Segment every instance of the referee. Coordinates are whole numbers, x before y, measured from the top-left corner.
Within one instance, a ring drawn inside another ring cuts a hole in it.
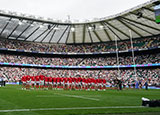
[[[4,82],[3,77],[0,77],[0,87],[5,86],[5,80]]]

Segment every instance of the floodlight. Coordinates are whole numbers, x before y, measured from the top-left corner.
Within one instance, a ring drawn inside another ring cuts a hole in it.
[[[89,26],[88,29],[91,30],[92,30],[92,27]]]
[[[59,28],[57,27],[55,27],[54,30],[59,30]]]
[[[42,28],[45,26],[41,25],[38,27]]]
[[[17,23],[20,25],[24,24],[20,21]]]
[[[98,27],[101,29],[103,29],[105,27],[101,25],[101,26]]]
[[[74,26],[73,28],[72,26],[71,31],[74,32],[75,30]]]

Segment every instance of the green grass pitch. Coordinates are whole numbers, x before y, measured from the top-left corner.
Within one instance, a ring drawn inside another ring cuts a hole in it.
[[[58,90],[28,90],[30,91],[25,90],[21,90],[21,86],[15,85],[8,85],[5,87],[0,87],[0,115],[85,115],[98,114],[103,115],[108,113],[113,114],[119,113],[122,114],[127,114],[131,113],[133,114],[137,113],[139,114],[144,113],[148,115],[149,114],[160,114],[160,109],[159,107],[153,108],[145,107],[141,107],[141,102],[142,104],[141,98],[144,97],[152,99],[160,99],[160,90],[155,90],[151,89],[147,91],[142,89],[143,90],[136,90],[132,89],[120,91],[114,90],[109,89],[105,91],[80,91]],[[8,111],[3,111],[6,110]]]

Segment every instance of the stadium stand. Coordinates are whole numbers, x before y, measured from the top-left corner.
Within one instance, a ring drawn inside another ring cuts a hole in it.
[[[63,53],[61,52],[70,53],[74,53],[97,52],[111,52],[116,50],[115,42],[108,42],[104,43],[90,44],[81,45],[81,44],[76,45],[58,44],[50,44],[38,43],[28,42],[12,40],[4,39],[0,39],[0,48],[16,49],[21,50],[35,51],[44,52],[58,52]],[[151,38],[146,38],[136,39],[133,41],[133,45],[134,49],[138,49],[149,48],[156,47],[160,46],[160,37],[149,37]],[[120,51],[127,50],[131,49],[131,45],[130,40],[126,40],[124,41],[119,41],[118,44],[118,50]]]
[[[120,69],[119,73],[118,70],[70,70],[61,70],[39,69],[18,67],[2,67],[1,70],[6,81],[11,82],[15,82],[21,80],[22,76],[27,75],[32,76],[41,75],[56,77],[75,77],[80,76],[85,78],[92,77],[96,79],[101,78],[106,79],[108,86],[114,86],[113,80],[117,77],[121,76],[123,83],[123,85],[128,86],[133,86],[136,82],[136,80],[142,80],[144,84],[147,78],[149,81],[149,85],[159,85],[159,69],[153,69],[147,68],[144,69],[138,68],[136,72],[136,78],[135,73],[133,69]],[[28,64],[45,65],[76,66],[114,66],[118,64],[117,61],[116,52],[112,53],[115,55],[96,55],[86,56],[76,57],[72,56],[67,57],[51,56],[47,57],[47,54],[42,56],[42,55],[30,55],[21,54],[20,52],[16,53],[6,53],[4,49],[0,53],[0,63],[9,63]],[[114,51],[116,50],[115,43],[106,43],[86,45],[82,45],[78,46],[79,51],[77,52],[76,45],[54,45],[56,44],[50,45],[46,44],[46,45],[39,43],[33,43],[11,40],[7,40],[1,39],[1,48],[6,48],[13,49],[23,50],[38,51],[42,52],[49,51],[47,52],[53,51],[62,53],[63,52],[72,52],[80,53],[91,52]],[[134,49],[139,49],[155,47],[159,52],[145,53],[139,53],[134,56],[135,64],[153,64],[160,63],[159,60],[160,54],[158,49],[159,43],[159,37],[149,38],[143,39],[138,39],[134,40],[133,45]],[[132,55],[126,52],[126,53],[119,55],[118,59],[119,61],[119,65],[133,65],[133,59]],[[119,50],[130,50],[130,40],[125,40],[127,41],[122,41],[118,42]],[[94,47],[97,46],[99,47]]]
[[[33,76],[41,75],[41,74],[48,77],[52,76],[53,77],[77,77],[81,76],[85,78],[93,77],[93,78],[97,79],[99,78],[106,79],[107,83],[107,85],[114,85],[113,81],[118,75],[118,70],[67,70],[69,69],[65,70],[55,69],[54,70],[50,69],[45,69],[27,68],[9,67],[1,67],[0,70],[6,80],[10,82],[13,81],[15,82],[20,80],[22,76],[28,75]],[[154,68],[156,69],[137,69],[137,78],[135,79],[133,78],[134,74],[134,70],[132,69],[121,69],[120,71],[120,75],[124,84],[128,85],[134,83],[135,83],[135,81],[139,79],[143,81],[143,83],[145,82],[146,78],[149,80],[149,85],[156,85],[158,86],[160,82],[159,73],[160,75],[160,69],[158,68]]]
[[[0,57],[0,62],[7,63],[11,63],[28,64],[46,65],[56,65],[79,66],[102,66],[113,65],[111,66],[117,65],[117,58],[113,56],[89,57],[80,57],[82,58],[71,57],[73,58],[65,57],[66,58],[62,57],[61,58],[55,57],[46,57],[32,56],[14,55],[5,54],[1,54]],[[151,64],[160,63],[160,53],[153,53],[155,54],[150,54],[136,55],[134,59],[135,60],[135,64]],[[132,56],[119,56],[119,65],[134,65]]]
[[[20,113],[25,115],[32,114],[42,115],[49,114],[64,114],[77,115],[81,114],[89,115],[93,114],[97,115],[112,114],[160,114],[159,103],[160,92],[156,89],[160,89],[160,13],[160,0],[150,0],[150,1],[115,15],[98,19],[97,18],[91,21],[77,22],[71,22],[68,15],[68,20],[65,21],[42,17],[26,14],[0,10],[0,104],[0,114],[15,114]],[[158,8],[155,13],[155,6],[159,4]],[[113,3],[112,7],[116,7]],[[141,97],[142,99],[142,107],[141,104]],[[157,107],[155,108],[148,108],[150,107]]]
[[[140,79],[144,80],[146,79],[150,79],[152,85],[153,84],[159,85],[159,81],[160,51],[159,53],[160,45],[160,27],[153,19],[154,11],[153,13],[154,0],[146,3],[129,10],[123,13],[116,15],[110,19],[100,20],[96,22],[72,23],[67,23],[53,22],[49,20],[37,19],[32,18],[19,15],[10,14],[4,13],[5,15],[0,16],[1,26],[2,26],[0,34],[0,62],[1,68],[0,70],[6,80],[11,81],[16,81],[21,79],[23,75],[28,75],[33,76],[43,74],[41,75],[57,77],[57,75],[64,77],[74,77],[79,76],[84,77],[105,78],[109,84],[113,82],[111,80],[120,77],[124,80],[124,84]],[[141,17],[137,17],[136,13],[141,10],[143,8],[143,14]],[[154,64],[153,70],[148,66]],[[108,69],[104,70],[103,66],[109,67]],[[91,67],[92,65],[95,70],[89,70],[93,67]],[[100,68],[96,69],[96,66],[101,66]],[[36,65],[41,65],[41,69]],[[140,67],[136,68],[138,65],[143,65]],[[47,68],[47,67],[55,66],[52,68]],[[126,68],[119,68],[119,66],[124,67]],[[54,68],[58,65],[58,69]],[[66,68],[62,70],[62,66]],[[73,26],[75,31],[70,31],[73,30]],[[80,69],[77,67],[83,67]],[[144,63],[146,66],[144,67]]]

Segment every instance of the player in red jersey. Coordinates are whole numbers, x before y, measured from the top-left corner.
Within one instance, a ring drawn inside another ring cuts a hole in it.
[[[56,85],[57,85],[56,81],[57,81],[56,77],[51,78],[53,79],[53,88],[56,89]]]
[[[94,83],[93,90],[95,90],[97,89],[97,83],[96,79],[93,79],[93,85]]]
[[[45,76],[43,75],[39,75],[40,83],[40,88],[43,89],[44,87],[44,82]]]
[[[60,88],[63,88],[64,84],[63,78],[64,79],[62,76],[60,79]]]
[[[30,77],[28,74],[26,77],[26,89],[30,89],[30,81],[31,83]]]
[[[75,88],[75,78],[73,77],[71,77],[72,80],[71,85],[71,89],[74,90]]]
[[[78,79],[79,85],[78,83],[79,87],[79,90],[83,89],[82,88],[82,84],[83,86],[82,82],[82,78],[80,77],[78,77]]]
[[[91,88],[93,91],[94,88],[94,84],[95,86],[94,82],[94,78],[91,78]]]
[[[82,81],[82,89],[84,90],[86,86],[85,80],[86,82],[86,80],[83,76]]]
[[[79,82],[78,78],[75,78],[75,89],[79,89]]]
[[[64,83],[64,89],[68,89],[68,82],[67,84],[68,78],[66,77],[63,79]]]
[[[103,85],[102,84],[102,79],[98,79],[98,90],[102,90]]]
[[[25,89],[26,89],[26,83],[27,81],[26,76],[23,76],[21,80],[22,82],[22,90]]]
[[[104,79],[102,79],[103,86],[103,90],[106,90],[106,80]]]
[[[90,77],[90,90],[92,90],[94,85],[94,78]]]
[[[60,81],[61,83],[60,79],[61,81],[60,77],[57,77],[57,87],[59,90],[60,86]]]
[[[39,88],[40,81],[39,76],[35,76],[36,85],[36,89],[40,89]]]
[[[84,89],[87,90],[88,90],[88,78],[85,78],[85,85]]]
[[[96,88],[94,89],[99,90],[99,85],[100,87],[99,83],[100,85],[98,77],[95,81],[96,81],[95,84]]]
[[[49,80],[48,79],[49,83],[49,89],[52,89],[53,85],[53,81],[52,83],[53,78],[51,77],[48,78]]]
[[[69,84],[69,88],[71,91],[72,85],[72,78],[70,77],[68,78]]]
[[[45,77],[45,87],[48,91],[49,81],[49,77]]]
[[[31,76],[31,89],[34,89],[35,81],[35,77],[33,76]]]

